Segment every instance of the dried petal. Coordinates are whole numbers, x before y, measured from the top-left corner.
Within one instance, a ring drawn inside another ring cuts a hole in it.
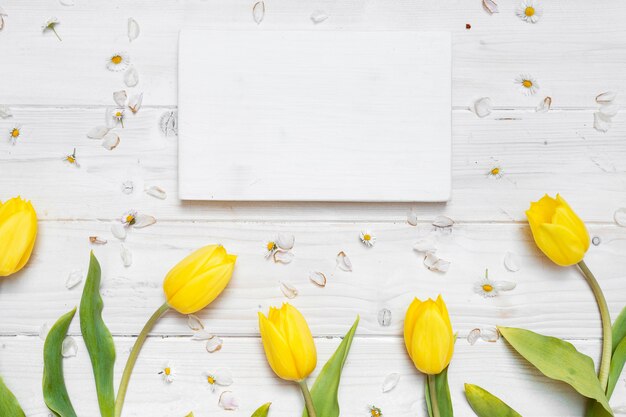
[[[68,336],[63,340],[62,344],[62,348],[61,352],[63,357],[67,358],[68,357],[72,357],[76,356],[78,348],[78,346],[75,340],[72,336]]]
[[[551,107],[552,102],[552,98],[548,96],[542,100],[536,108],[535,111],[539,113],[544,113],[549,111]]]
[[[615,100],[617,93],[612,91],[608,91],[602,93],[597,96],[596,95],[595,101],[600,104],[605,103],[609,103]]]
[[[201,321],[196,315],[193,314],[189,314],[187,318],[187,323],[190,329],[194,331],[198,331],[204,329],[204,327]]]
[[[291,263],[294,257],[294,256],[291,252],[282,250],[275,250],[273,254],[273,259],[275,263],[280,263],[287,264]]]
[[[594,115],[594,128],[598,131],[603,132],[607,132],[609,128],[611,125],[611,119],[599,112],[595,112]]]
[[[127,195],[132,194],[134,190],[134,185],[132,181],[128,180],[126,181],[124,181],[121,186],[122,192]]]
[[[292,234],[278,234],[278,235],[275,242],[277,246],[281,249],[285,250],[289,250],[292,249],[295,243],[295,236]]]
[[[500,339],[500,335],[499,331],[495,328],[489,327],[491,328],[484,328],[480,329],[480,339],[486,342],[495,342]]]
[[[508,281],[495,281],[494,284],[494,288],[498,291],[509,291],[513,290],[516,286],[516,283]]]
[[[122,225],[124,224],[118,223],[117,222],[111,225],[111,233],[117,238],[121,240],[123,240],[126,238],[127,234],[126,228]]]
[[[128,106],[132,113],[135,114],[138,112],[141,107],[143,98],[143,93],[139,93],[132,96],[128,103]]]
[[[122,244],[120,244],[120,256],[122,260],[124,267],[128,267],[132,265],[132,253]]]
[[[309,278],[311,282],[320,287],[325,287],[327,280],[326,276],[322,272],[316,271],[314,271],[309,274]]]
[[[337,267],[344,271],[351,272],[352,270],[352,264],[349,258],[344,251],[340,251],[337,255],[336,259],[336,263]]]
[[[311,21],[315,24],[318,24],[328,19],[329,15],[324,12],[325,11],[319,10],[317,10],[312,13],[310,17]]]
[[[511,272],[516,272],[520,269],[516,259],[516,255],[511,252],[507,252],[505,255],[504,260],[504,265],[507,270]]]
[[[255,3],[253,7],[253,18],[256,23],[259,24],[263,21],[265,13],[265,5],[263,1],[258,1],[260,2]]]
[[[292,299],[296,297],[298,295],[298,291],[294,286],[289,283],[281,281],[279,284],[280,288],[283,293],[288,299]]]
[[[201,341],[209,340],[215,337],[216,336],[204,329],[200,329],[192,336],[192,340]]]
[[[89,236],[89,239],[90,243],[94,244],[103,245],[107,243],[107,240],[105,239],[100,238],[97,236]]]
[[[39,334],[38,334],[40,339],[45,341],[45,340],[50,329],[47,323],[43,323],[40,328],[39,330]]]
[[[136,20],[132,18],[132,17],[128,19],[128,36],[130,43],[138,37],[140,33],[140,29],[139,25],[136,21]]]
[[[482,118],[487,116],[491,114],[492,108],[491,99],[488,97],[483,97],[475,101],[474,106],[474,112],[478,117]]]
[[[483,0],[482,5],[483,3],[483,8],[490,14],[499,13],[498,5],[492,0]]]
[[[8,106],[4,105],[0,105],[0,118],[4,119],[12,117],[12,112],[11,110]],[[0,21],[1,19],[1,14],[0,16]]]
[[[392,314],[390,310],[386,308],[382,308],[378,313],[378,317],[377,315],[378,321],[380,326],[387,327],[391,324],[391,322]]]
[[[78,270],[74,270],[70,272],[66,281],[66,287],[67,289],[71,289],[81,283],[83,279],[83,275],[82,271]]]
[[[432,253],[427,253],[423,261],[424,265],[430,270],[444,273],[448,271],[450,264],[450,262],[442,259],[438,257]]]
[[[106,126],[97,126],[89,131],[87,134],[87,137],[93,139],[103,139],[108,132],[109,134],[110,128]]]
[[[382,392],[385,393],[390,391],[394,388],[395,388],[398,383],[400,378],[400,374],[398,373],[391,373],[386,376],[383,382],[382,387]]]
[[[599,112],[603,115],[609,118],[610,118],[614,116],[619,112],[620,106],[616,104],[606,104],[608,105],[603,105],[599,108]]]
[[[231,391],[225,391],[223,392],[222,392],[219,398],[219,403],[218,401],[219,406],[225,410],[237,410],[239,406],[238,402]]]
[[[153,197],[163,200],[165,200],[167,196],[166,191],[160,187],[156,186],[151,186],[145,190],[146,194],[147,194]]]
[[[421,239],[414,244],[413,249],[418,252],[429,253],[433,253],[437,250],[434,238],[432,238],[431,236]]]
[[[125,90],[121,90],[113,93],[113,98],[115,102],[118,106],[122,107],[126,106],[126,103],[128,98],[127,94]]]
[[[468,333],[467,340],[470,345],[474,345],[478,339],[479,339],[481,334],[481,330],[478,328],[474,328],[476,329],[473,329]]]
[[[616,224],[622,227],[626,227],[626,208],[618,208],[614,213],[614,220]]]
[[[162,133],[168,136],[173,135],[177,135],[177,112],[173,111],[167,111],[161,116],[160,121],[160,126]]]
[[[216,352],[222,349],[223,341],[220,337],[216,336],[214,336],[209,339],[208,339],[205,347],[207,351],[207,352],[212,353]]]
[[[418,222],[418,217],[417,213],[413,210],[412,210],[408,212],[407,217],[407,223],[411,225],[412,226],[417,226]]]
[[[137,214],[135,218],[135,222],[133,223],[133,227],[136,228],[144,228],[148,226],[152,225],[156,223],[156,219],[154,216],[143,214]]]
[[[125,84],[129,87],[133,87],[137,85],[139,81],[139,75],[137,69],[133,66],[131,66],[126,72],[124,76],[124,80]]]
[[[108,132],[104,137],[102,144],[103,147],[108,150],[112,150],[116,148],[119,144],[120,142],[120,138],[118,134],[114,132]]]
[[[432,223],[433,226],[441,228],[445,228],[452,227],[454,223],[454,221],[450,218],[446,216],[441,215],[441,216],[436,217]]]

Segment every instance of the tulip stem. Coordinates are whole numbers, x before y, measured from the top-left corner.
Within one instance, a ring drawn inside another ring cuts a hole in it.
[[[583,260],[581,260],[578,265],[591,289],[596,299],[598,307],[600,311],[602,326],[603,341],[602,342],[602,353],[598,377],[603,391],[606,391],[610,369],[610,365],[612,353],[612,334],[610,314],[606,300],[598,282]]]
[[[316,417],[316,414],[312,398],[310,392],[306,383],[306,381],[302,380],[303,381],[298,381],[298,385],[299,385],[302,391],[305,402],[306,408],[308,415],[308,417]]]
[[[138,336],[127,360],[120,383],[115,403],[115,417],[121,417],[122,409],[131,375],[131,374],[140,351],[148,335],[158,320],[170,307],[166,302],[156,310],[144,326],[144,327]]]
[[[436,386],[435,375],[430,375],[430,373],[427,377],[427,383],[429,391],[431,409],[432,413],[432,417],[440,417],[440,413],[438,401],[437,397]]]

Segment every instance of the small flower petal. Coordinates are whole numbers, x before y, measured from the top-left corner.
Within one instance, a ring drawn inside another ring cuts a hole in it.
[[[213,338],[208,339],[206,343],[205,348],[209,353],[214,353],[222,349],[223,343],[223,341],[220,337],[216,336],[211,337]]]
[[[263,21],[265,13],[265,5],[263,1],[259,1],[254,4],[252,12],[255,23],[259,24]]]
[[[69,274],[66,280],[66,284],[65,284],[67,289],[72,289],[83,281],[83,276],[84,278],[82,271],[78,270],[74,270],[69,273]]]
[[[239,408],[239,404],[233,393],[230,391],[225,391],[221,393],[218,402],[219,406],[225,410],[236,410]]]
[[[516,255],[511,252],[507,252],[505,255],[504,260],[504,265],[507,270],[511,272],[515,272],[519,271],[520,268],[517,261],[516,256]]]
[[[298,295],[298,291],[294,286],[289,283],[282,281],[279,284],[280,288],[283,293],[288,299],[292,299],[296,297]]]
[[[326,275],[321,272],[317,271],[314,271],[309,274],[309,278],[312,283],[320,287],[325,287],[327,280]]]
[[[491,114],[492,108],[491,99],[488,97],[482,97],[474,102],[473,108],[474,112],[478,117],[483,118]]]
[[[340,251],[337,255],[336,260],[337,267],[342,270],[347,272],[351,272],[352,270],[352,264],[349,258],[345,252],[344,251]]]
[[[389,373],[385,378],[382,385],[382,392],[385,393],[390,391],[397,386],[398,383],[400,379],[400,374],[398,373]]]
[[[140,33],[140,29],[139,25],[135,19],[131,17],[131,18],[128,19],[128,37],[130,42],[131,42],[136,39],[137,39]]]
[[[132,264],[132,254],[128,248],[126,248],[126,246],[122,244],[120,244],[120,256],[122,260],[124,267],[130,267]]]
[[[89,131],[87,134],[87,137],[93,139],[103,139],[108,132],[109,134],[110,128],[107,126],[97,126]]]
[[[446,216],[440,215],[442,216],[438,216],[433,220],[432,225],[439,228],[446,228],[451,227],[454,225],[454,221],[450,218]]]
[[[131,66],[126,72],[124,76],[124,80],[125,84],[129,87],[133,87],[137,85],[139,82],[139,74],[137,70],[134,66]]]
[[[63,357],[67,358],[68,357],[72,357],[76,356],[78,348],[77,342],[75,340],[72,336],[68,336],[63,340],[62,345],[62,347],[61,352]]]
[[[440,258],[433,254],[429,252],[424,257],[423,263],[429,270],[444,273],[448,271],[450,264],[450,262]]]
[[[279,263],[288,264],[292,262],[294,258],[294,256],[292,252],[281,250],[275,250],[273,254],[273,259],[275,263]]]
[[[204,329],[204,326],[201,321],[196,315],[192,314],[191,314],[187,316],[187,323],[190,329],[194,331],[198,331]]]

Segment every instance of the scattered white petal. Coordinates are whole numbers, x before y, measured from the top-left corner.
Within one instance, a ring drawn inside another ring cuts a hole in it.
[[[125,84],[129,87],[133,87],[137,85],[139,82],[139,75],[137,69],[133,66],[126,71],[126,72],[124,76],[124,80]]]
[[[380,326],[385,327],[389,326],[391,323],[392,316],[392,312],[388,309],[386,308],[382,308],[378,313],[377,318]]]
[[[133,193],[134,189],[134,184],[132,181],[128,180],[126,181],[124,181],[121,186],[121,189],[124,194],[129,195]]]
[[[429,270],[444,273],[448,271],[451,262],[445,260],[438,257],[432,253],[426,253],[423,262],[424,264]]]
[[[515,254],[511,252],[507,252],[505,255],[504,260],[504,265],[507,270],[511,272],[515,272],[519,271],[520,267],[519,266],[516,258],[517,258]]]
[[[107,240],[99,237],[97,236],[89,236],[89,240],[91,244],[102,245],[106,244],[107,242]]]
[[[288,299],[292,299],[296,297],[298,295],[298,291],[294,286],[289,283],[282,281],[281,281],[279,285],[282,292]]]
[[[326,275],[321,272],[317,271],[314,271],[309,274],[309,278],[311,282],[320,287],[325,287],[327,280]]]
[[[219,398],[219,403],[218,401],[219,406],[225,410],[237,410],[239,406],[237,399],[236,399],[231,391],[226,391],[222,392]]]
[[[196,315],[193,314],[189,314],[187,318],[187,323],[190,329],[194,331],[198,331],[204,329],[204,327],[201,321]]]
[[[376,241],[376,237],[372,232],[368,230],[363,230],[365,231],[361,231],[359,238],[364,245],[368,247],[372,247],[374,246]]]
[[[482,1],[483,7],[489,14],[499,13],[498,5],[492,0],[484,0]]]
[[[123,224],[118,223],[114,223],[111,227],[111,233],[118,239],[123,240],[125,239],[127,235],[127,231]]]
[[[222,386],[228,386],[232,385],[234,381],[233,380],[232,376],[229,370],[225,369],[217,369],[213,374],[216,380],[216,384]]]
[[[616,414],[626,414],[626,405],[619,405],[621,406],[613,407],[612,408],[613,412]]]
[[[120,138],[118,134],[114,132],[110,132],[105,135],[103,139],[102,144],[103,147],[108,150],[112,150],[116,148],[119,144],[120,142]]]
[[[594,115],[594,128],[598,131],[603,132],[607,132],[611,125],[611,119],[599,112],[595,112]]]
[[[74,270],[69,273],[69,274],[66,281],[66,285],[65,283],[67,289],[72,289],[83,281],[83,275],[82,271],[78,270]]]
[[[481,331],[479,328],[474,328],[476,329],[473,329],[468,333],[467,340],[470,345],[474,345],[476,342],[480,337]]]
[[[4,105],[0,105],[0,118],[4,119],[12,117],[12,112],[10,108],[8,106]]]
[[[594,246],[599,246],[601,242],[601,241],[600,237],[596,236],[594,236],[591,241]]]
[[[383,382],[382,387],[382,392],[385,393],[390,391],[396,387],[398,383],[400,378],[400,374],[398,373],[391,373],[386,376]]]
[[[434,238],[433,238],[429,236],[422,239],[421,239],[414,244],[413,249],[418,252],[427,253],[433,253],[437,250]]]
[[[275,244],[281,249],[285,250],[289,250],[293,248],[295,243],[295,236],[292,234],[278,234]]]
[[[128,37],[130,42],[131,42],[136,39],[137,39],[140,33],[140,29],[139,25],[135,19],[131,17],[131,18],[128,19]]]
[[[293,253],[292,253],[288,251],[279,250],[275,250],[273,254],[273,259],[275,263],[279,263],[288,264],[292,262],[294,257]]]
[[[614,213],[614,220],[616,224],[622,227],[626,227],[626,208],[618,208]]]
[[[440,228],[445,228],[452,227],[454,223],[454,221],[450,218],[446,216],[441,215],[441,216],[436,217],[432,223],[433,226]]]
[[[147,194],[158,199],[165,200],[167,196],[166,191],[160,187],[156,186],[151,186],[145,190],[146,194]]]
[[[536,108],[535,111],[538,113],[544,113],[549,111],[551,107],[552,101],[552,99],[549,95],[542,100]]]
[[[7,16],[4,14],[0,13],[0,31],[2,31],[4,27],[5,22],[4,21],[4,16]]]
[[[617,93],[612,91],[608,91],[602,93],[597,96],[596,95],[595,101],[600,104],[603,104],[610,103],[616,99],[617,95]]]
[[[137,214],[135,217],[135,222],[131,225],[135,228],[144,228],[148,226],[152,225],[156,223],[156,219],[154,216],[143,214]]]
[[[485,117],[491,114],[492,110],[492,105],[490,97],[483,97],[475,101],[473,110],[476,115],[481,118]]]
[[[537,23],[540,19],[543,13],[542,7],[538,0],[523,0],[519,6],[516,10],[516,15],[522,20],[528,23]]]
[[[513,81],[517,84],[519,89],[523,94],[528,95],[534,95],[539,89],[539,85],[535,78],[528,74],[521,74]]]
[[[43,323],[41,326],[38,334],[40,339],[45,341],[45,340],[50,329],[47,323]]]
[[[78,348],[78,346],[75,340],[72,336],[68,336],[63,340],[62,345],[62,347],[61,352],[63,357],[67,358],[68,357],[72,357],[76,356]]]
[[[113,98],[115,103],[120,107],[125,107],[128,99],[127,93],[125,90],[121,90],[113,93]]]
[[[122,260],[124,267],[130,267],[132,264],[132,253],[123,244],[120,244],[120,256]]]
[[[107,126],[97,126],[89,131],[87,134],[87,137],[93,139],[103,139],[108,132],[109,134],[110,128]]]
[[[599,108],[599,112],[603,115],[610,118],[611,117],[616,116],[620,109],[620,106],[616,104],[606,104],[608,105],[603,105]]]
[[[408,212],[407,217],[407,223],[412,226],[417,226],[418,222],[418,217],[417,213],[413,210],[412,210]]]
[[[138,112],[141,107],[143,98],[143,93],[138,93],[140,94],[136,94],[131,97],[128,103],[128,107],[134,115]]]
[[[480,331],[480,339],[486,342],[493,342],[491,343],[498,341],[500,337],[500,334],[497,328],[491,327],[489,328],[481,328]]]
[[[253,18],[256,23],[259,24],[263,21],[265,13],[265,5],[263,1],[258,1],[260,2],[255,3],[253,7]]]
[[[73,6],[75,5],[75,1],[73,0],[59,0],[61,5],[66,6]]]
[[[323,11],[321,10],[317,10],[312,13],[310,17],[311,21],[315,24],[318,24],[328,19],[329,15]]]
[[[178,131],[177,130],[178,125],[177,122],[177,111],[167,111],[161,116],[160,121],[160,126],[162,133],[168,136],[173,135],[177,135]]]
[[[209,340],[215,337],[216,336],[204,329],[201,329],[194,333],[193,337],[192,335],[192,340],[198,341],[202,341]]]
[[[349,258],[345,252],[344,251],[340,251],[337,255],[336,259],[336,263],[337,267],[344,271],[351,272],[352,270],[352,264]]]
[[[206,343],[205,348],[209,353],[214,353],[222,349],[223,343],[223,341],[220,337],[216,336],[211,337],[213,338],[208,339]]]
[[[498,291],[510,291],[516,288],[516,284],[515,282],[505,281],[495,281],[494,284],[494,288]]]

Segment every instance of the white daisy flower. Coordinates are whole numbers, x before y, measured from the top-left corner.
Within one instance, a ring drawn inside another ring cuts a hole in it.
[[[70,165],[72,165],[76,167],[80,167],[80,166],[76,158],[76,150],[74,147],[73,153],[65,156],[64,159],[64,161],[68,163]]]
[[[376,237],[371,231],[367,230],[360,232],[360,240],[361,240],[363,244],[369,247],[373,247],[376,241]]]
[[[44,33],[49,30],[53,32],[55,32],[54,33],[60,42],[62,40],[58,34],[55,28],[59,23],[60,23],[56,17],[52,17],[48,19],[47,19],[43,25],[42,26],[42,32],[45,32]]]
[[[478,282],[474,283],[474,292],[486,298],[491,298],[496,296],[502,291],[508,291],[513,290],[516,286],[515,282],[504,281],[493,281],[489,279],[488,274],[488,269],[485,272],[485,278]]]
[[[278,246],[275,240],[269,240],[265,242],[264,243],[264,248],[265,256],[266,258],[270,258],[278,248]]]
[[[539,21],[543,13],[543,9],[539,1],[535,0],[523,0],[519,5],[516,11],[516,15],[522,20],[528,23],[535,23]]]
[[[17,141],[21,138],[22,134],[22,127],[19,125],[15,126],[9,130],[9,139],[12,145],[15,145]]]
[[[136,223],[137,217],[137,211],[133,210],[129,210],[121,217],[121,221],[123,225],[127,227],[131,226]]]
[[[491,168],[487,174],[488,177],[492,179],[499,179],[503,177],[502,169],[500,166],[496,165]]]
[[[521,74],[515,79],[515,83],[519,86],[520,91],[521,91],[526,95],[533,95],[539,90],[539,85],[534,77],[530,75],[526,74]]]
[[[119,124],[117,123],[121,124],[122,128],[124,128],[125,109],[123,108],[116,108],[111,110],[111,116],[112,118],[114,123]]]
[[[215,392],[216,386],[230,386],[233,382],[232,376],[228,370],[218,370],[214,372],[206,372],[204,375],[207,382],[212,392]]]
[[[120,53],[115,53],[108,58],[106,64],[107,68],[111,71],[125,71],[129,67],[130,61],[130,57],[124,52],[118,52]]]
[[[162,377],[164,382],[168,383],[172,383],[174,380],[176,375],[174,370],[169,362],[165,364],[163,368],[159,373]]]
[[[382,417],[383,415],[383,414],[380,408],[379,408],[374,405],[370,405],[372,406],[368,406],[368,410],[371,417]]]

